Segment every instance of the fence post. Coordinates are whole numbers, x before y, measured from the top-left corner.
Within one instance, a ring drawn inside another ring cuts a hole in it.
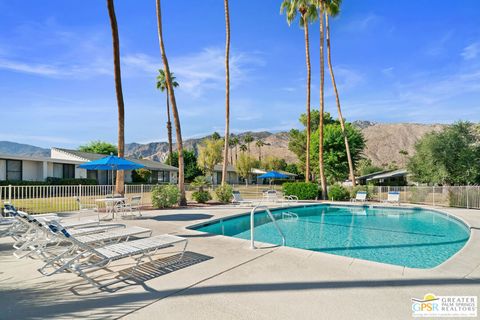
[[[468,186],[464,187],[466,188],[466,206],[468,210],[469,208],[469,203],[468,190]]]
[[[8,198],[9,199],[8,201],[11,205],[12,201],[12,185],[9,185]]]
[[[142,182],[141,187],[141,198],[143,202],[144,190],[144,185]]]
[[[433,206],[435,206],[435,186],[432,187],[433,191]]]

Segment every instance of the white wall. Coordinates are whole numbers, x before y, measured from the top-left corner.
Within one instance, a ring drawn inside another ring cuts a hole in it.
[[[6,180],[6,161],[4,160],[0,160],[0,180]]]
[[[22,179],[25,181],[43,181],[43,163],[44,162],[23,160],[22,166],[23,168],[22,175]]]

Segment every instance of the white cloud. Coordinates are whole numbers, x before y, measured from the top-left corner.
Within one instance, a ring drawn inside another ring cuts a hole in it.
[[[464,49],[461,54],[464,60],[472,60],[476,58],[480,53],[480,42],[475,42],[464,48]]]

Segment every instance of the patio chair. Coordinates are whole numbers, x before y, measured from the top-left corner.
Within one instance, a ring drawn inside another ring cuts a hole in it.
[[[350,199],[351,202],[365,202],[367,199],[367,192],[365,191],[358,191],[355,198]]]
[[[253,201],[249,200],[244,200],[241,195],[239,191],[233,191],[233,197],[232,204],[239,205],[253,205]]]
[[[278,199],[278,195],[276,190],[267,190],[263,192],[263,200],[269,202],[276,202]]]
[[[142,214],[141,213],[142,201],[142,197],[140,196],[132,196],[131,201],[120,205],[119,208],[122,213],[123,218],[124,217],[131,216],[131,217],[135,217],[134,212],[138,212],[138,214],[141,218]],[[129,215],[126,214],[129,213]]]
[[[394,191],[396,192],[388,192],[388,194],[387,199],[382,201],[382,202],[386,203],[390,203],[400,205],[400,192]]]
[[[71,257],[61,260],[62,264],[58,266],[55,270],[46,275],[51,275],[65,271],[70,271],[80,276],[93,286],[99,289],[105,288],[113,284],[133,278],[135,272],[144,260],[148,259],[152,264],[156,264],[151,257],[156,254],[158,250],[169,247],[180,243],[184,243],[179,260],[182,260],[189,241],[185,238],[167,234],[121,243],[113,244],[97,248],[90,246],[79,241],[66,230],[57,224],[54,223],[49,226],[52,231],[59,234],[78,248],[78,253]],[[106,283],[102,283],[90,276],[89,273],[97,270],[104,269],[109,266],[112,262],[123,259],[128,257],[136,259],[136,263],[130,271],[124,275],[119,275],[116,279]]]

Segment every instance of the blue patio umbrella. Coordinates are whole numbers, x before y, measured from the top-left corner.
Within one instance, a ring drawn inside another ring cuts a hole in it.
[[[288,176],[279,172],[275,171],[270,171],[262,175],[258,176],[258,178],[265,179],[270,179],[270,184],[271,184],[273,179],[284,179],[288,178]]]
[[[112,183],[113,181],[113,171],[118,170],[132,170],[146,167],[144,165],[133,162],[120,157],[115,156],[112,154],[103,158],[82,164],[77,167],[88,170],[112,170]]]

